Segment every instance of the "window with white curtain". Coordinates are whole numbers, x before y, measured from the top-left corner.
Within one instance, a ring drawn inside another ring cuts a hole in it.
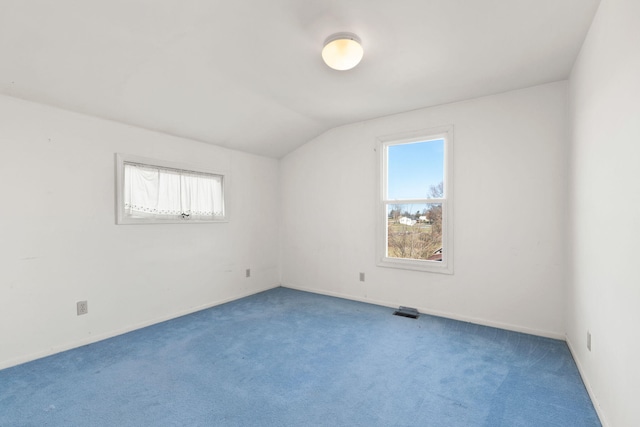
[[[166,162],[119,154],[117,158],[117,172],[118,198],[117,224],[152,223],[183,222],[218,222],[227,220],[224,201],[225,175]]]

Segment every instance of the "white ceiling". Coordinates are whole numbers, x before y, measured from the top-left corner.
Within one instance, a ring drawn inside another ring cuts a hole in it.
[[[340,125],[414,109],[516,89],[567,78],[600,0],[172,0],[0,0],[0,93],[218,145],[278,158],[327,130]],[[320,52],[326,36],[343,30],[360,35],[365,51],[363,62],[353,70],[342,72],[329,69],[321,60]]]

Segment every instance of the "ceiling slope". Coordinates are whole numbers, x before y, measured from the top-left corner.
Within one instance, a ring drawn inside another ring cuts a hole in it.
[[[332,127],[376,117],[566,79],[597,8],[599,0],[328,0],[246,0],[242,1],[180,0],[0,0],[0,93],[200,141],[278,158]],[[338,31],[349,31],[360,35],[365,51],[363,62],[351,71],[337,72],[324,65],[319,54],[325,37]]]

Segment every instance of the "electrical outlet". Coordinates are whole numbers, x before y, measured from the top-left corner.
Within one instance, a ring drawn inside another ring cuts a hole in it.
[[[88,303],[85,299],[85,301],[81,301],[77,302],[77,315],[83,315],[88,313]]]
[[[587,332],[587,348],[590,352],[591,350],[591,334],[588,330]]]
[[[251,275],[251,271],[248,267],[246,270],[246,278],[249,278]]]
[[[365,280],[365,274],[364,272],[360,272],[359,275],[359,280],[362,282],[366,281]]]

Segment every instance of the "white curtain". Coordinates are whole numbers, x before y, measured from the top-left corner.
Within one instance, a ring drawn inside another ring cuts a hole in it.
[[[184,218],[205,219],[223,215],[224,210],[222,192],[222,177],[217,175],[200,174],[193,172],[166,169],[152,166],[124,163],[124,194],[125,214],[136,217],[149,216],[167,218]]]

